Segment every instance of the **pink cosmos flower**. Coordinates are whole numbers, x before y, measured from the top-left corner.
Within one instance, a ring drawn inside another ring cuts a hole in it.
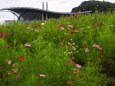
[[[75,71],[73,72],[74,76],[77,72]]]
[[[25,43],[24,46],[29,47],[31,46],[31,44]]]
[[[12,46],[8,46],[8,48],[12,48]]]
[[[16,69],[11,69],[14,71],[12,72],[16,72],[15,73],[19,70],[15,68]]]
[[[85,52],[89,52],[91,51],[87,48],[86,47]]]
[[[0,33],[0,37],[1,39],[3,35],[1,34],[3,33]]]
[[[45,74],[39,74],[40,77],[45,77]]]
[[[73,64],[73,61],[71,60],[70,59],[69,64]]]
[[[12,64],[12,60],[8,60],[8,64],[11,65]]]
[[[67,83],[69,85],[73,84],[72,83],[72,80],[68,80]]]
[[[98,25],[96,23],[92,26],[96,27]]]
[[[101,48],[100,45],[99,45],[95,43],[95,45],[94,43],[92,47],[99,49],[97,50],[102,50],[102,46]]]
[[[97,48],[97,44],[96,43],[92,45],[94,46],[91,47]]]
[[[97,45],[95,42],[95,45],[94,43],[92,47],[97,48],[101,47],[99,46],[101,45]]]
[[[102,50],[102,47],[97,48],[100,50]]]
[[[77,69],[78,68],[81,68],[81,65],[80,64],[76,64]]]
[[[72,26],[71,24],[67,26],[71,29],[73,28],[73,25]]]

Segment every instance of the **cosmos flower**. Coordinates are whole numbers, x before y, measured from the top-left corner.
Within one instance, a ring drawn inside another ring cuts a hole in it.
[[[89,52],[91,51],[87,48],[86,47],[85,52]]]
[[[22,56],[20,56],[20,60],[23,61],[24,59],[24,57]]]
[[[45,77],[45,74],[39,74],[40,77]]]
[[[11,49],[12,47],[13,46],[9,46],[7,47]]]
[[[16,73],[18,70],[19,69],[16,68],[12,69],[12,71]]]
[[[97,45],[95,42],[95,45],[94,43],[92,47],[97,48],[99,48],[100,45]]]
[[[3,33],[0,33],[0,37],[1,39],[3,35],[1,34]]]
[[[96,27],[98,25],[96,23],[92,26]]]
[[[78,68],[81,68],[81,65],[80,64],[76,64],[77,69]]]
[[[67,83],[69,85],[73,84],[72,83],[72,80],[68,80]]]
[[[30,47],[31,45],[32,44],[25,43],[24,46],[26,47]]]
[[[74,76],[77,72],[75,71],[73,72]]]
[[[98,50],[102,50],[102,47],[99,47]]]
[[[95,43],[95,45],[94,43],[92,47],[95,48],[99,49],[97,50],[102,50],[102,46],[101,48],[100,45],[99,45]]]
[[[12,60],[8,60],[8,64],[11,65],[12,64]]]
[[[74,26],[70,24],[69,23],[68,28],[72,29],[73,27]]]
[[[71,60],[70,59],[69,64],[73,64],[73,61]]]

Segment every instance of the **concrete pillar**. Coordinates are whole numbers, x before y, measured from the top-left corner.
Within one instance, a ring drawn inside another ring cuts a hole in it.
[[[48,2],[46,2],[46,21],[48,18],[48,13],[47,15],[48,7]]]
[[[42,2],[42,21],[44,21],[44,2]]]

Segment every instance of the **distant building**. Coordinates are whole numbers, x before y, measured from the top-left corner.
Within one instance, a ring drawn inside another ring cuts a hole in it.
[[[67,13],[63,12],[59,12],[49,11],[48,9],[48,5],[45,6],[47,7],[45,11],[44,9],[44,7],[44,4],[42,8],[43,8],[43,9],[34,8],[21,7],[17,7],[9,8],[0,9],[0,11],[4,11],[7,10],[14,14],[14,15],[18,17],[16,18],[20,21],[24,21],[22,20],[26,21],[41,20],[47,20],[49,18],[58,18],[62,16],[74,15],[78,13],[77,12],[71,13],[65,12]],[[87,13],[92,11],[88,11],[86,12],[79,12],[82,13]],[[5,22],[9,22],[11,21],[7,21]]]
[[[70,13],[58,12],[50,11],[42,9],[33,8],[21,7],[16,7],[14,8],[7,8],[1,9],[1,11],[6,10],[10,11],[12,13],[16,16],[17,16],[18,20],[22,20],[22,19],[26,21],[27,19],[27,21],[30,20],[28,21],[37,20],[45,20],[49,18],[59,18],[61,16],[71,15],[75,13]]]

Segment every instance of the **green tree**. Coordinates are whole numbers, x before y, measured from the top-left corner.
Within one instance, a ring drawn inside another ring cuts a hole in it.
[[[95,12],[97,10],[101,12],[105,12],[109,11],[112,12],[114,9],[115,11],[115,4],[114,3],[106,2],[99,1],[93,0],[89,0],[91,1],[85,1],[80,4],[82,5],[79,5],[79,6],[72,9],[72,12],[85,11],[90,11]],[[110,10],[111,10],[111,11],[110,11]]]

